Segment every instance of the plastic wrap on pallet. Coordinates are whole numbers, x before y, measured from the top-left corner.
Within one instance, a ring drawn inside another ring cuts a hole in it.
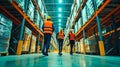
[[[75,23],[75,32],[76,34],[78,30],[77,27],[77,23]]]
[[[41,19],[39,24],[40,26],[41,31],[42,29],[43,23],[44,23],[42,19]]]
[[[8,19],[8,18],[1,14],[0,15],[0,53],[3,53],[8,52],[9,44],[11,33],[12,25],[12,21]]]
[[[87,19],[86,8],[86,6],[85,6],[82,11],[82,13],[83,25],[86,23]]]
[[[27,14],[31,21],[32,20],[33,22],[34,17],[34,13],[35,7],[32,2],[31,0],[29,2],[29,4]]]
[[[25,27],[24,38],[24,39],[22,47],[22,51],[29,51],[30,43],[32,32],[29,28]]]
[[[13,0],[16,1],[16,2],[24,11],[25,6],[24,8],[25,2],[25,0]]]
[[[92,0],[88,0],[86,4],[87,8],[87,15],[88,19],[91,18],[92,14],[93,16],[94,10],[93,4]],[[96,0],[96,1],[97,1],[98,0]]]
[[[80,0],[76,0],[76,8],[78,9],[81,3],[80,4]]]
[[[35,15],[34,20],[35,26],[36,24],[38,28],[39,26],[40,16],[38,10],[35,10],[35,14],[34,17]]]
[[[81,18],[79,18],[78,23],[78,31],[80,29],[82,25],[81,22]]]
[[[102,4],[104,0],[95,0],[95,1],[97,5],[97,7],[98,7]]]
[[[42,7],[42,0],[37,0],[38,5],[41,10]]]
[[[32,34],[31,45],[30,51],[31,53],[35,52],[36,48],[36,37],[33,35]]]

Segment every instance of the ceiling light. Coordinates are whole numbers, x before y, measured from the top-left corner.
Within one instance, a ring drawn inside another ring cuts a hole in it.
[[[59,0],[59,3],[62,3],[62,0]]]
[[[60,8],[57,10],[61,12],[62,10],[62,8]]]
[[[61,26],[60,22],[59,25],[60,26]]]
[[[59,19],[58,22],[61,22],[61,19]]]
[[[58,17],[62,17],[62,15],[60,14],[58,14]]]

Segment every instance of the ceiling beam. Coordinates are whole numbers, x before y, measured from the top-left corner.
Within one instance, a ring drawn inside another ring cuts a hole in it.
[[[60,18],[63,19],[67,19],[68,17],[69,16],[64,16],[60,17],[56,16],[51,16],[50,15],[51,19],[56,19]]]
[[[53,5],[66,5],[70,6],[74,3],[46,3],[45,2],[46,6]]]
[[[49,13],[63,13],[63,12],[66,13],[70,13],[70,11],[60,11],[62,12],[57,11],[46,11]]]

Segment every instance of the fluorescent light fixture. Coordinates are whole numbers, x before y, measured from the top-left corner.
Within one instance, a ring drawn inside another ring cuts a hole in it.
[[[58,17],[62,17],[62,15],[60,14],[58,14]]]
[[[61,19],[59,19],[58,22],[61,22]]]
[[[61,23],[59,23],[59,26],[61,26]]]
[[[62,9],[63,8],[58,8],[58,12],[59,10],[61,13]]]
[[[59,0],[59,3],[62,3],[62,0]]]

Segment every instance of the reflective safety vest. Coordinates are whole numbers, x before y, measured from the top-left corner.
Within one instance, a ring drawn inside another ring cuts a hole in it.
[[[52,34],[52,22],[50,21],[45,21],[44,24],[44,34]]]
[[[58,35],[58,39],[64,39],[64,32],[59,32]]]
[[[75,40],[75,34],[74,33],[71,33],[69,34],[70,40]]]

